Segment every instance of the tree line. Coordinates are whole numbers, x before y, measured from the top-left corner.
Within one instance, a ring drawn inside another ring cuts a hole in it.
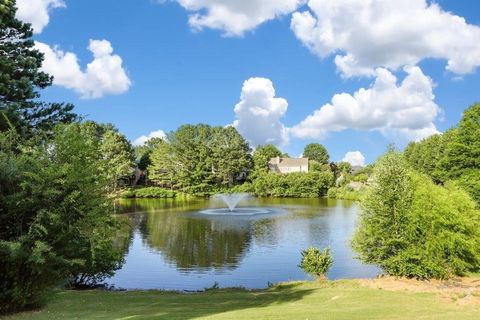
[[[260,196],[289,197],[316,197],[325,195],[328,189],[334,185],[336,179],[343,173],[350,172],[351,166],[347,163],[329,163],[330,159],[328,152],[323,145],[316,143],[309,144],[305,147],[303,156],[309,158],[309,173],[292,173],[280,175],[270,170],[268,166],[269,161],[275,157],[288,157],[288,154],[283,153],[275,146],[271,144],[260,146],[252,150],[247,141],[232,127],[214,127],[203,124],[197,125],[184,125],[167,135],[165,139],[155,138],[150,140],[143,146],[136,147],[137,159],[139,168],[148,172],[148,178],[154,185],[164,187],[194,195],[207,196],[217,192],[250,192]]]

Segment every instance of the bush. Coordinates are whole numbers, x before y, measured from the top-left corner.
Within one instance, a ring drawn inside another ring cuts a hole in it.
[[[120,197],[126,199],[131,198],[135,198],[136,194],[134,190],[128,189],[129,190],[125,190],[121,193]]]
[[[326,197],[331,198],[335,199],[337,196],[337,192],[338,188],[332,187],[328,190],[327,195],[328,196]]]
[[[68,126],[58,126],[51,141],[44,143],[37,141],[15,141],[12,147],[4,142],[11,140],[8,134],[0,133],[0,313],[19,310],[38,306],[44,299],[49,290],[71,278],[84,279],[111,274],[122,262],[121,256],[114,244],[113,235],[116,230],[112,215],[112,206],[107,194],[109,182],[102,169],[105,164],[98,149],[99,143],[97,136],[92,133],[86,124],[73,124]]]
[[[436,278],[443,279],[455,275],[463,275],[468,272],[477,272],[480,268],[480,212],[475,209],[475,204],[468,194],[452,183],[448,183],[443,187],[435,185],[427,176],[413,171],[407,164],[401,154],[390,151],[378,161],[374,174],[374,184],[370,187],[362,201],[362,210],[359,227],[354,237],[353,246],[363,261],[376,264],[390,275],[424,279]]]
[[[318,197],[326,195],[328,189],[333,183],[333,174],[330,172],[319,172],[299,173],[279,174],[271,172],[269,173],[261,174],[253,181],[253,188],[256,195],[269,197],[292,197],[309,198]]]
[[[328,271],[333,263],[333,259],[330,248],[327,248],[321,251],[317,248],[313,247],[309,247],[308,249],[302,251],[302,258],[301,263],[299,266],[307,273],[318,278],[319,277],[325,277]]]
[[[122,198],[174,198],[178,195],[177,194],[176,192],[171,190],[158,187],[149,187],[145,188],[133,189],[125,190],[121,195]]]

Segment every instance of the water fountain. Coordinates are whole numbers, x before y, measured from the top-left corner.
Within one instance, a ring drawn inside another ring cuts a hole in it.
[[[281,210],[273,208],[261,207],[237,207],[240,202],[253,197],[248,193],[232,193],[230,194],[217,194],[212,197],[213,202],[220,200],[228,207],[218,208],[212,208],[199,211],[200,214],[208,215],[225,216],[248,216],[261,215],[275,213],[279,213]]]
[[[247,198],[251,196],[250,194],[246,193],[233,193],[231,194],[217,194],[212,198],[218,198],[222,200],[228,207],[231,212],[233,212],[240,201]]]

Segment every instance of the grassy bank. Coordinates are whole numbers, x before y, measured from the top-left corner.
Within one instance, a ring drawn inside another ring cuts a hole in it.
[[[475,301],[471,303],[460,303],[463,296],[444,296],[434,292],[427,293],[423,292],[405,291],[384,290],[370,286],[360,285],[361,281],[351,280],[313,283],[291,283],[265,290],[254,291],[232,290],[213,290],[202,293],[187,294],[156,291],[139,291],[121,292],[87,291],[80,292],[64,291],[56,293],[46,307],[39,311],[27,312],[7,317],[8,320],[34,319],[311,319],[464,319],[477,319],[480,312],[480,305]]]

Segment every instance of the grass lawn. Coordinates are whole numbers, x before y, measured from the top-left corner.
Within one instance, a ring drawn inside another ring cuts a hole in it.
[[[345,280],[341,281],[316,283],[290,283],[266,290],[253,291],[233,290],[214,290],[203,293],[188,294],[154,291],[107,292],[103,291],[62,291],[55,294],[42,310],[13,315],[5,318],[11,320],[32,319],[172,319],[310,319],[480,319],[480,304],[474,303],[463,305],[452,299],[433,293],[419,293],[381,290],[362,286],[355,280]]]

